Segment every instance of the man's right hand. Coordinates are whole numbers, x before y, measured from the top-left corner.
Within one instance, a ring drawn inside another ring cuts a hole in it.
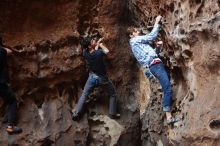
[[[13,54],[17,55],[20,55],[24,53],[24,51],[22,50],[17,50],[11,47],[7,47],[9,46],[3,48],[7,51],[8,56],[9,55],[15,55]]]
[[[95,50],[99,50],[97,49],[99,48],[101,43],[103,39],[104,38],[99,38],[99,39],[96,44]]]
[[[99,37],[98,43],[101,43],[103,41],[104,37],[100,38]]]
[[[156,19],[155,23],[159,24],[160,20],[161,22],[162,16],[160,15],[156,17]]]

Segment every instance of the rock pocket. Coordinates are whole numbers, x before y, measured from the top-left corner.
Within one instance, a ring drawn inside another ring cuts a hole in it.
[[[216,131],[220,131],[220,119],[213,119],[215,120],[211,120],[209,124],[209,127],[212,129],[210,130]]]

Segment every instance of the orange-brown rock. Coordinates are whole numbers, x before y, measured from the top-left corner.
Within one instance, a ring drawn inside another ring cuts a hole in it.
[[[11,143],[23,146],[83,146],[87,145],[96,146],[116,145],[121,146],[151,146],[158,145],[203,146],[207,145],[214,146],[220,145],[220,102],[219,98],[220,92],[220,50],[219,31],[220,21],[220,2],[216,0],[123,0],[37,0],[30,1],[26,0],[0,0],[0,35],[6,44],[21,52],[9,57],[10,83],[19,101],[19,113],[18,125],[24,129],[23,133],[17,136],[9,136],[4,132],[6,124],[0,123],[0,145],[6,145]],[[154,18],[159,14],[163,16],[163,24],[158,39],[164,41],[164,46],[162,54],[162,59],[170,75],[173,92],[173,103],[172,114],[182,118],[181,121],[172,126],[166,126],[161,105],[162,92],[158,81],[154,79],[149,82],[143,75],[129,48],[128,39],[125,32],[127,26],[134,25],[145,28],[144,32],[150,31],[154,23]],[[112,120],[108,118],[108,95],[101,89],[97,89],[90,95],[84,115],[80,122],[72,122],[70,112],[79,98],[88,75],[80,46],[80,36],[89,33],[94,34],[98,32],[105,37],[105,43],[111,52],[107,60],[108,74],[117,90],[120,110],[122,116],[120,120]],[[2,118],[6,107],[0,102],[0,112]]]
[[[137,77],[138,69],[135,65],[128,48],[127,39],[125,38],[123,22],[119,22],[123,16],[124,2],[107,0],[103,1],[93,0],[56,0],[52,1],[48,0],[21,1],[5,0],[0,2],[0,32],[6,44],[21,52],[9,57],[9,64],[11,85],[19,100],[19,113],[18,125],[24,129],[23,133],[17,136],[6,136],[5,129],[6,124],[0,124],[0,145],[7,145],[7,143],[30,146],[50,146],[54,145],[59,146],[63,145],[67,146],[104,145],[139,145],[140,141],[140,128],[138,103],[136,99],[136,88],[133,84],[138,83]],[[79,45],[80,37],[83,33],[94,33],[98,30],[105,38],[105,42],[111,52],[107,61],[109,78],[111,78],[117,90],[120,109],[123,117],[119,120],[110,120],[107,115],[108,111],[108,98],[107,94],[103,94],[102,90],[97,90],[92,94],[91,98],[95,95],[98,101],[94,102],[92,98],[88,104],[84,116],[79,122],[73,122],[71,118],[71,111],[79,98],[88,75],[86,69],[85,61],[82,56],[82,50]],[[132,69],[132,74],[129,70]]]

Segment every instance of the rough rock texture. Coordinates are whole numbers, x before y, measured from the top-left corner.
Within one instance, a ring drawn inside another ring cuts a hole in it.
[[[115,145],[125,145],[127,146],[140,145],[140,124],[138,102],[136,99],[136,92],[140,88],[135,86],[139,82],[137,76],[139,71],[128,49],[127,41],[124,36],[123,10],[125,5],[124,1],[98,0],[27,0],[20,1],[6,0],[0,1],[0,32],[6,44],[21,52],[9,57],[9,63],[11,82],[12,87],[20,101],[18,115],[19,113],[18,125],[24,129],[23,133],[17,136],[9,136],[4,132],[6,124],[0,124],[0,146],[12,143],[22,146],[62,146],[79,146],[92,145],[96,146]],[[111,51],[111,53],[107,61],[109,73],[109,78],[111,78],[117,90],[121,116],[121,120],[112,120],[108,118],[108,99],[106,94],[100,89],[96,90],[91,96],[92,100],[87,105],[84,116],[78,123],[72,121],[70,111],[75,105],[81,93],[88,75],[85,66],[85,62],[82,56],[82,51],[79,45],[79,36],[84,33],[94,33],[98,30],[105,38],[105,42]],[[6,106],[1,106],[3,111]],[[97,102],[92,101],[97,99]]]
[[[198,145],[220,145],[219,136],[220,138],[220,115],[219,100],[220,88],[219,90],[220,80],[219,76],[220,53],[219,45],[220,23],[220,4],[218,0],[194,0],[173,0],[130,0],[128,5],[133,21],[137,26],[148,27],[150,31],[154,18],[160,13],[164,18],[164,24],[161,31],[159,39],[165,42],[163,55],[164,62],[169,69],[173,91],[173,100],[174,98],[173,111],[174,115],[182,116],[182,121],[171,127],[164,126],[163,121],[163,116],[161,106],[161,99],[160,87],[156,81],[152,81],[151,96],[148,106],[142,120],[142,145]]]
[[[192,145],[202,146],[207,145],[220,145],[220,118],[219,97],[220,91],[219,87],[220,81],[219,75],[220,51],[219,47],[220,5],[219,0],[119,0],[40,0],[0,0],[0,33],[6,44],[22,52],[9,57],[9,63],[11,82],[12,87],[20,101],[18,125],[25,129],[20,136],[8,136],[4,131],[6,124],[0,124],[0,145],[6,145],[12,143],[24,146],[74,146],[83,146],[87,145],[96,146],[115,145],[122,146],[181,145],[185,146]],[[181,122],[168,127],[165,123],[161,105],[162,92],[158,81],[154,79],[149,82],[143,75],[131,53],[128,44],[128,39],[125,35],[126,27],[132,24],[151,30],[155,18],[160,13],[164,18],[164,23],[158,39],[165,42],[162,58],[169,72],[173,89],[173,114],[182,118]],[[112,120],[108,118],[108,101],[106,92],[102,89],[96,89],[90,96],[84,116],[78,123],[72,121],[70,111],[75,105],[81,93],[87,77],[85,64],[79,44],[79,36],[88,33],[96,33],[98,30],[105,38],[105,42],[112,54],[107,58],[108,73],[117,90],[121,116],[121,120]],[[0,103],[2,118],[5,107]]]

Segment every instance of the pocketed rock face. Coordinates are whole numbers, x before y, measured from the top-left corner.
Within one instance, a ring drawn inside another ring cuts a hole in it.
[[[7,145],[8,142],[24,146],[77,146],[94,145],[98,146],[105,145],[114,145],[127,146],[140,145],[140,129],[138,101],[136,99],[136,95],[139,88],[135,85],[139,84],[138,78],[136,77],[139,72],[129,51],[126,37],[124,31],[124,24],[121,20],[124,14],[122,12],[125,5],[124,1],[98,0],[37,0],[29,1],[27,0],[21,1],[4,0],[0,2],[0,32],[6,44],[21,52],[9,57],[10,80],[13,89],[19,101],[18,121],[18,125],[24,129],[23,133],[17,136],[9,136],[4,132],[6,124],[0,124],[0,145]],[[72,121],[70,112],[79,98],[88,75],[86,74],[85,62],[82,56],[82,51],[79,45],[79,35],[85,33],[94,33],[98,30],[104,36],[106,45],[110,48],[111,53],[107,61],[109,78],[112,79],[118,94],[118,99],[121,115],[121,120],[111,120],[107,117],[108,109],[108,95],[104,94],[99,88],[89,97],[94,97],[89,103],[81,120],[77,122]],[[3,111],[5,106],[1,106],[1,111]],[[93,102],[94,98],[98,101]]]
[[[161,106],[161,95],[158,93],[160,86],[152,80],[153,85],[151,97],[147,108],[142,120],[142,145],[149,145],[188,145],[220,145],[219,139],[220,135],[219,123],[220,119],[220,106],[219,97],[220,91],[219,87],[220,83],[220,70],[220,51],[219,47],[220,43],[219,39],[220,29],[220,8],[219,1],[215,0],[210,1],[206,0],[197,0],[193,1],[189,0],[156,0],[138,0],[134,1],[129,1],[128,7],[135,23],[139,26],[152,26],[154,18],[160,14],[164,17],[164,23],[160,34],[159,39],[164,41],[163,59],[165,64],[169,69],[173,91],[173,108],[172,112],[176,115],[182,117],[182,121],[171,127],[163,126],[163,116]]]

